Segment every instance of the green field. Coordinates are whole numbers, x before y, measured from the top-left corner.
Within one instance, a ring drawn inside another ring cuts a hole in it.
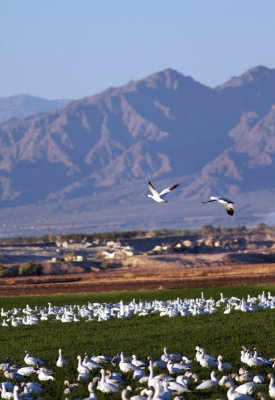
[[[43,383],[46,393],[38,398],[49,399],[63,399],[64,379],[75,382],[77,377],[77,354],[113,356],[123,350],[128,357],[135,353],[140,358],[144,360],[150,355],[154,358],[160,358],[165,345],[171,353],[181,353],[194,360],[195,350],[196,345],[204,347],[207,352],[215,355],[222,354],[225,360],[232,363],[235,372],[242,365],[240,361],[240,352],[242,344],[252,349],[256,346],[260,355],[270,358],[275,356],[275,309],[248,313],[234,312],[228,315],[218,314],[169,318],[152,315],[144,317],[136,316],[128,320],[120,319],[113,319],[103,322],[80,322],[65,324],[59,323],[43,322],[36,326],[0,327],[0,363],[4,361],[9,355],[14,363],[23,364],[24,351],[28,350],[31,354],[44,360],[53,371],[57,381]],[[6,298],[0,298],[0,307],[6,310],[12,307],[24,307],[27,303],[32,307],[36,305],[46,305],[50,301],[53,305],[76,304],[83,304],[88,301],[95,302],[112,302],[136,300],[190,298],[199,297],[202,290],[205,297],[219,298],[221,290],[225,296],[236,296],[241,298],[249,293],[252,297],[259,294],[264,290],[274,295],[275,285],[260,285],[251,287],[238,287],[172,290],[149,292],[122,292],[118,293],[48,296],[42,296]],[[186,399],[213,398],[226,398],[226,392],[221,388],[203,393],[194,392],[185,394]],[[82,382],[69,398],[73,399],[88,397],[87,382]],[[62,371],[55,366],[59,348],[63,348],[64,356],[68,362],[68,366]],[[202,370],[198,363],[193,362],[193,370],[199,372],[200,377],[209,378],[210,370]],[[112,395],[104,395],[98,392],[98,399],[120,399],[120,394]],[[265,368],[259,367],[252,370],[265,374],[269,371]],[[263,385],[262,390],[266,392],[268,385]],[[99,373],[91,372],[91,379]],[[0,382],[5,379],[0,371]],[[131,375],[124,377],[130,381]],[[117,372],[119,367],[113,367]]]

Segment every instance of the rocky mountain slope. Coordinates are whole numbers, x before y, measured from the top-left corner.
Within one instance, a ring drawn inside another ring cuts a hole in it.
[[[273,196],[275,192],[274,173],[275,134],[275,69],[256,67],[214,89],[208,87],[171,69],[156,73],[140,81],[132,81],[121,87],[109,89],[97,95],[71,102],[63,109],[35,115],[24,120],[10,120],[0,125],[0,197],[2,207],[21,207],[36,203],[49,206],[62,201],[62,208],[72,200],[79,207],[83,199],[92,197],[95,210],[99,210],[104,202],[107,208],[106,219],[110,219],[111,208],[123,205],[124,223],[127,227],[126,207],[129,211],[133,204],[142,209],[148,178],[159,184],[179,180],[181,185],[178,191],[178,200],[186,202],[201,198],[213,194],[250,197],[261,191]],[[176,220],[176,212],[171,220]]]

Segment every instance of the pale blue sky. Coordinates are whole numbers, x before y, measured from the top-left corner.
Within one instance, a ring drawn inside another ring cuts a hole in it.
[[[111,86],[119,86],[131,80],[141,79],[152,73],[170,67],[210,87],[214,87],[254,66],[261,65],[275,68],[275,0],[269,0],[21,0],[0,0],[0,96],[10,96],[24,93],[52,99],[61,98],[79,98],[97,93]]]

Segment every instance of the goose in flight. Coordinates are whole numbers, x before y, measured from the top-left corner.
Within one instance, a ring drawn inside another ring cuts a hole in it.
[[[224,197],[211,196],[210,199],[210,200],[202,202],[204,204],[215,201],[217,201],[225,206],[226,212],[231,216],[233,216],[234,212],[234,205],[233,207],[234,202]]]
[[[163,189],[159,194],[151,182],[149,182],[148,185],[148,187],[152,194],[148,194],[148,197],[150,197],[155,201],[161,203],[165,203],[168,201],[163,198],[166,194],[170,192],[179,186],[179,184],[176,184],[171,187]]]

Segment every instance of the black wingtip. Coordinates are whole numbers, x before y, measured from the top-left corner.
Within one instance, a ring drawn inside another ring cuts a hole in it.
[[[179,186],[181,184],[177,184],[173,185],[170,189],[171,190],[173,190]]]

